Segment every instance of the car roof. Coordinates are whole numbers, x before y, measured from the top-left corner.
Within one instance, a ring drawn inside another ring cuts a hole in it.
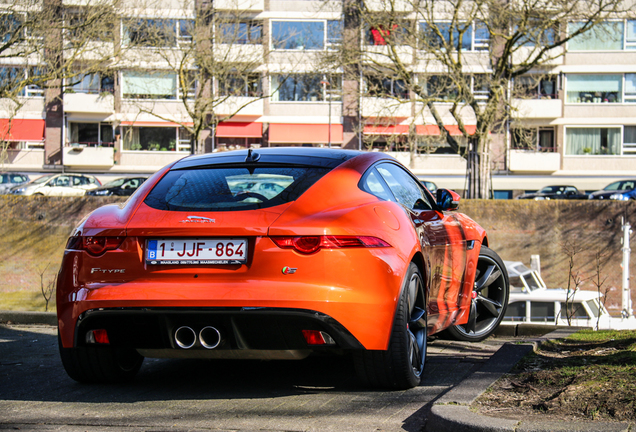
[[[329,168],[333,168],[350,159],[366,153],[361,151],[351,150],[322,148],[292,147],[276,147],[274,148],[268,148],[250,149],[253,158],[256,153],[259,157],[258,160],[252,163],[259,164],[294,164],[316,166]],[[236,150],[238,151],[222,152],[187,157],[177,162],[172,168],[173,170],[194,168],[218,165],[232,165],[246,163],[249,150]]]

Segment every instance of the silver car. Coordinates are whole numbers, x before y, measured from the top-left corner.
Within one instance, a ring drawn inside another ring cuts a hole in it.
[[[17,186],[11,188],[11,194],[18,195],[66,196],[84,196],[87,190],[94,189],[102,185],[98,179],[91,175],[75,174],[49,174],[41,177],[29,183]]]
[[[8,194],[10,189],[15,186],[29,182],[30,178],[26,174],[3,172],[5,173],[0,173],[0,194]]]

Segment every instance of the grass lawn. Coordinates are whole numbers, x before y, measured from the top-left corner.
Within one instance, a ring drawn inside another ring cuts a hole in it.
[[[601,331],[583,330],[572,335],[568,338],[549,342],[520,362],[511,373],[501,379],[477,400],[472,407],[483,414],[506,418],[533,417],[543,420],[585,420],[636,421],[636,331]]]

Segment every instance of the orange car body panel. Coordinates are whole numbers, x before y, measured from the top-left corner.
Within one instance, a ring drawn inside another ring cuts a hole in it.
[[[81,250],[65,250],[57,288],[58,323],[63,347],[73,347],[75,326],[82,313],[97,308],[214,307],[267,307],[311,310],[329,315],[345,327],[367,350],[387,350],[397,303],[409,263],[414,260],[420,264],[428,290],[429,334],[453,325],[467,322],[477,259],[485,231],[467,216],[453,212],[425,211],[416,224],[404,208],[394,202],[382,200],[360,189],[357,184],[365,171],[377,161],[395,161],[379,153],[366,153],[343,163],[324,176],[293,202],[269,208],[236,212],[189,212],[156,210],[143,203],[144,198],[170,167],[165,168],[146,181],[123,207],[113,205],[102,207],[83,220],[73,235],[92,236],[125,236],[124,244],[96,258]],[[178,238],[248,238],[248,262],[240,265],[195,266],[153,266],[146,263],[144,253],[148,238]],[[279,248],[270,236],[355,235],[377,237],[389,243],[390,247],[322,250],[309,256]],[[183,223],[192,213],[214,219],[215,223]],[[294,274],[283,274],[284,266],[298,269]]]

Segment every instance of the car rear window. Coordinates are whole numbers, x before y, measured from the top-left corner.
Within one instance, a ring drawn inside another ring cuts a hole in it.
[[[295,200],[318,180],[324,176],[331,169],[316,167],[239,167],[183,169],[170,171],[162,178],[145,199],[146,205],[159,210],[186,211],[192,210],[203,211],[227,211],[250,210],[275,206]]]

